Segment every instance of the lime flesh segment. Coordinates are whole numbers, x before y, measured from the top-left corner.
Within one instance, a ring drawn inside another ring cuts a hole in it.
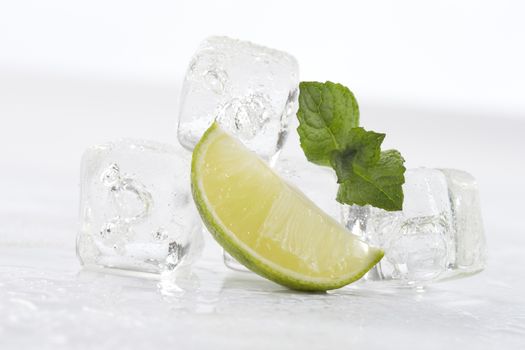
[[[192,189],[194,198],[204,223],[217,241],[240,262],[253,271],[273,281],[293,289],[317,291],[339,288],[360,278],[383,257],[381,250],[368,245],[352,234],[320,209],[297,189],[280,178],[267,164],[238,141],[220,129],[217,124],[213,124],[204,135],[194,150],[192,164]]]

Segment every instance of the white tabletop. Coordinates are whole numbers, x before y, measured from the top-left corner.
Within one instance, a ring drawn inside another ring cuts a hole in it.
[[[291,291],[252,274],[229,271],[222,265],[220,248],[208,237],[204,256],[190,271],[180,274],[176,280],[161,281],[150,277],[125,275],[82,269],[74,252],[77,218],[79,158],[83,149],[91,144],[127,136],[175,142],[177,88],[170,86],[138,85],[3,75],[1,80],[0,180],[0,349],[149,349],[170,347],[180,349],[229,349],[236,348],[273,349],[380,348],[433,349],[522,349],[525,345],[525,253],[525,232],[523,225],[525,119],[500,116],[474,110],[454,110],[387,105],[361,98],[362,123],[371,129],[387,133],[386,146],[398,148],[406,158],[408,166],[452,167],[466,170],[478,177],[489,252],[489,265],[485,271],[473,277],[435,284],[423,292],[388,289],[380,284],[358,283],[332,292],[312,294]],[[300,152],[292,140],[287,153]]]

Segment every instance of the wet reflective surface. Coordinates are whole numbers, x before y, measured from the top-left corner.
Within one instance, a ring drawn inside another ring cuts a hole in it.
[[[514,278],[520,274],[520,267],[512,263],[522,255],[518,248],[497,256],[499,262],[479,275],[466,279],[436,284],[423,291],[390,288],[380,282],[364,282],[332,292],[310,294],[290,291],[252,274],[229,271],[223,265],[219,248],[209,242],[205,257],[190,270],[158,278],[152,275],[139,275],[108,270],[93,270],[81,268],[72,252],[57,248],[52,249],[12,247],[2,247],[0,254],[0,348],[96,348],[100,349],[175,346],[179,348],[227,348],[247,342],[257,349],[272,346],[283,348],[365,345],[371,347],[388,346],[394,342],[405,342],[410,349],[424,344],[425,348],[438,349],[445,343],[450,347],[471,346],[478,348],[519,348],[525,338],[525,297],[520,288],[523,284]],[[496,269],[506,263],[504,273],[500,275]]]

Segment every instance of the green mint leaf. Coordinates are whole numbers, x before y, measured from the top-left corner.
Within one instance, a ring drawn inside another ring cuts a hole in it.
[[[357,127],[348,131],[345,146],[336,151],[332,151],[331,165],[338,174],[339,182],[341,182],[344,175],[339,173],[340,171],[344,172],[344,168],[351,167],[353,163],[366,167],[374,165],[379,161],[381,150],[381,145],[386,135],[372,131],[367,131],[361,127]]]
[[[338,177],[338,183],[342,183],[352,175],[354,163],[365,167],[374,165],[379,159],[381,151],[380,146],[385,136],[386,135],[377,133],[370,131],[365,131],[362,127],[350,129],[348,136],[347,145],[345,149],[332,152],[331,165]]]
[[[402,186],[405,181],[404,176],[405,168],[403,164],[404,160],[400,153],[395,150],[381,152],[378,162],[372,166],[363,166],[354,160],[346,166],[352,169],[344,173],[345,177],[340,181],[340,185],[337,196],[338,201],[345,204],[370,205],[390,211],[402,210],[404,196],[403,195]]]
[[[346,148],[348,134],[351,129],[359,125],[359,110],[357,102],[351,91],[342,85],[330,82],[323,83],[317,82],[301,82],[299,86],[300,91],[299,100],[299,109],[297,115],[300,123],[298,130],[300,137],[301,146],[308,160],[319,165],[329,166],[333,151]]]
[[[400,153],[395,150],[381,151],[381,145],[386,135],[358,127],[359,121],[359,109],[354,96],[350,90],[342,85],[329,82],[324,83],[316,82],[301,82],[300,87],[298,119],[300,123],[298,130],[302,148],[308,160],[319,165],[330,166],[335,170],[340,185],[337,197],[338,201],[346,204],[369,205],[391,211],[402,209],[403,202],[404,160]]]

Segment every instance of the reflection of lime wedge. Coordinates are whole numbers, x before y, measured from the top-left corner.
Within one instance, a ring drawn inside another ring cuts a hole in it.
[[[214,124],[206,132],[194,150],[192,165],[192,188],[195,201],[206,226],[219,243],[240,262],[253,271],[269,279],[293,289],[306,290],[325,290],[339,288],[358,279],[382,258],[383,252],[364,243],[355,236],[347,232],[340,224],[324,213],[298,190],[285,182],[260,159],[239,142]]]

